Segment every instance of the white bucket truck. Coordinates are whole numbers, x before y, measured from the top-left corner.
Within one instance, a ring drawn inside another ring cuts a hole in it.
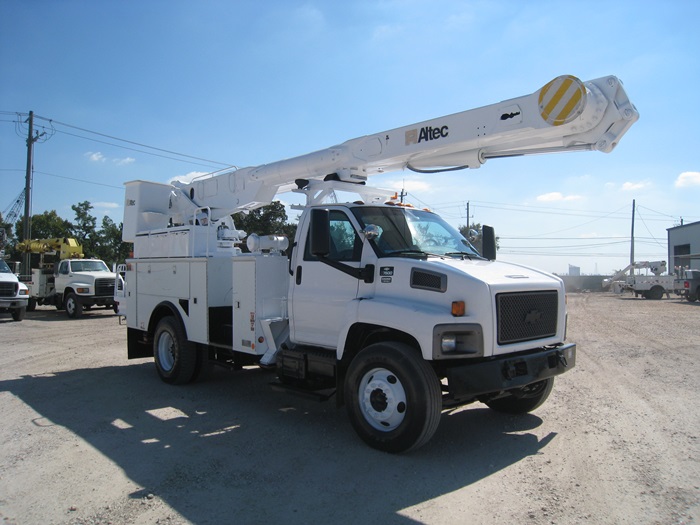
[[[535,269],[496,261],[493,230],[487,227],[484,253],[479,254],[454,228],[432,212],[400,205],[389,193],[364,186],[369,175],[403,169],[426,173],[463,168],[479,168],[487,159],[564,151],[611,151],[639,116],[616,76],[584,82],[563,75],[532,94],[472,110],[352,140],[321,151],[278,162],[208,176],[189,183],[162,184],[142,181],[127,182],[123,240],[134,243],[134,256],[126,262],[128,358],[154,357],[157,372],[166,383],[183,384],[196,380],[211,362],[234,367],[257,365],[276,368],[280,388],[325,399],[334,395],[338,405],[345,405],[357,434],[370,446],[389,452],[405,452],[425,444],[435,432],[443,409],[479,401],[498,411],[520,414],[537,408],[551,393],[554,377],[575,366],[575,344],[565,343],[566,323],[565,289],[560,278]],[[248,254],[238,247],[246,233],[237,230],[231,215],[268,204],[279,193],[291,190],[306,196],[295,239],[290,244],[284,237],[247,235]],[[357,195],[344,202],[345,192]]]

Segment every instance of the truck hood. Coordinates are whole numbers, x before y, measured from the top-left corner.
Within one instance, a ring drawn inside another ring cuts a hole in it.
[[[88,271],[86,272],[71,272],[72,278],[84,278],[92,280],[99,279],[116,279],[116,274],[111,272],[93,271]]]
[[[440,266],[469,275],[486,283],[494,289],[516,286],[523,289],[549,287],[560,287],[562,282],[560,278],[552,274],[527,266],[499,261],[493,261],[445,258],[439,257],[430,257],[428,261]]]

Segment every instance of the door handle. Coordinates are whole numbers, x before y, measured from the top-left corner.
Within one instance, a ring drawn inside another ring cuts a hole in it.
[[[295,281],[296,279],[296,284],[299,285],[301,284],[302,276],[302,267],[300,264],[296,269],[296,276]]]

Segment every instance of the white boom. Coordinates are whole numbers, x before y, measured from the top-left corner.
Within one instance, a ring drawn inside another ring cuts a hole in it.
[[[628,271],[638,269],[649,269],[656,277],[667,271],[667,265],[666,261],[639,261],[637,262],[631,263],[626,267],[615,274],[611,277],[603,280],[603,288],[606,289],[614,282],[624,278]]]
[[[532,94],[490,105],[350,140],[336,146],[286,160],[204,176],[189,183],[176,182],[150,192],[148,198],[137,199],[127,191],[123,239],[132,242],[138,231],[188,223],[205,206],[210,219],[215,220],[239,211],[251,210],[269,204],[278,193],[305,186],[309,179],[364,183],[369,175],[404,169],[427,172],[466,168],[478,168],[487,160],[493,158],[571,151],[612,151],[620,139],[639,116],[626,94],[620,80],[611,75],[583,83],[574,76],[559,76]],[[165,196],[167,208],[154,202]]]

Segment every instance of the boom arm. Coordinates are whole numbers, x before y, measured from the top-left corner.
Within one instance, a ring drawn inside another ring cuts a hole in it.
[[[638,118],[639,114],[628,98],[620,81],[614,76],[600,78],[584,83],[572,76],[561,76],[529,95],[383,132],[350,140],[339,145],[297,157],[255,167],[250,167],[208,176],[187,183],[175,182],[170,192],[169,213],[172,217],[192,217],[200,207],[208,207],[212,219],[270,204],[276,194],[304,185],[310,179],[364,183],[370,175],[404,169],[427,172],[466,168],[478,168],[490,158],[570,151],[612,151],[622,136]],[[125,212],[125,233],[128,229],[128,218]]]

